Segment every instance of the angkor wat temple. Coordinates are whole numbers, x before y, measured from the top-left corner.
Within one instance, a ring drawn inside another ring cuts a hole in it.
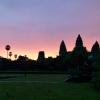
[[[100,52],[100,46],[97,40],[93,45],[91,49],[91,51],[86,51],[90,54],[89,55],[94,57],[98,55]],[[66,46],[63,40],[62,39],[60,46],[59,52],[59,56],[65,57],[64,56],[68,53],[66,47]],[[82,46],[83,48],[83,41],[80,35],[81,34],[79,34],[76,40],[75,47]],[[43,58],[44,60],[45,56],[44,57],[42,56],[46,54],[42,52],[44,52],[45,51],[40,51],[38,56],[38,60]]]
[[[44,51],[40,51],[38,55],[38,59],[36,60],[29,59],[23,56],[19,56],[17,59],[13,60],[8,59],[4,58],[0,58],[0,70],[5,71],[13,70],[16,71],[16,70],[19,71],[26,71],[24,70],[33,71],[60,71],[65,72],[73,68],[73,69],[77,70],[81,70],[83,71],[88,70],[90,71],[92,67],[90,66],[92,66],[91,59],[97,57],[100,53],[100,46],[98,42],[96,41],[91,48],[91,51],[87,51],[86,47],[83,46],[83,41],[80,35],[79,34],[76,40],[75,46],[72,51],[67,51],[66,45],[65,44],[63,40],[61,42],[59,50],[59,55],[55,58],[50,57],[46,58],[45,57],[45,53]]]

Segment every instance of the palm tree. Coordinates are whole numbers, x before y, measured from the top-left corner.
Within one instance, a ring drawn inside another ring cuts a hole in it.
[[[10,50],[10,46],[8,45],[7,44],[5,48],[7,51],[7,60],[8,58],[8,51]]]
[[[10,59],[11,59],[12,53],[13,52],[9,52]]]
[[[16,61],[17,55],[16,53],[14,56]]]

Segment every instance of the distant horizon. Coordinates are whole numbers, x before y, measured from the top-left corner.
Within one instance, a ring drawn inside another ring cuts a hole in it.
[[[28,56],[26,53],[25,55],[21,55],[21,54],[18,55],[18,54],[16,53],[17,54],[17,59],[19,56],[25,56],[26,55],[29,59],[32,59],[32,60],[37,60],[38,57],[38,54],[40,51],[43,51],[43,50],[38,51],[38,53],[37,53],[37,58],[34,59],[34,58],[30,58]],[[59,49],[60,49],[60,44],[59,44],[58,55],[52,56],[52,55],[46,56],[46,52],[44,51],[45,54],[45,58],[51,57],[54,58],[56,57],[59,56]],[[12,60],[15,60],[15,57],[14,56],[15,54],[13,54],[13,52],[12,52],[12,55],[11,58]],[[72,52],[75,46],[74,46],[72,50],[68,50],[68,48],[66,46],[67,52]],[[84,47],[86,47],[86,48],[88,52],[91,52],[92,46],[91,49],[89,51],[86,46],[84,46],[84,43],[83,44]],[[5,49],[6,52],[6,57],[0,56],[0,57],[7,58],[7,50]],[[11,49],[8,51],[8,53],[11,52]],[[8,59],[10,59],[10,56],[8,55]],[[100,46],[100,43],[99,46]],[[76,41],[75,42],[76,43]],[[96,42],[96,41],[95,42]],[[98,42],[98,41],[97,41]],[[66,44],[65,44],[66,45]],[[93,45],[92,45],[93,46]],[[5,46],[6,47],[6,46]],[[11,47],[11,46],[10,46]],[[12,58],[13,58],[13,59]]]
[[[72,51],[75,45],[75,41],[79,33],[81,36],[83,41],[83,45],[87,48],[88,51],[91,51],[92,46],[97,40],[100,45],[100,0],[23,0],[0,0],[0,56],[5,57],[6,59],[7,55],[5,48],[6,44],[11,46],[11,50],[9,51],[13,54],[11,58],[14,59],[15,54],[24,56],[25,55],[31,59],[37,60],[38,56],[38,52],[40,51],[44,51],[45,52],[45,56],[46,58],[49,56],[55,57],[60,54],[59,53],[59,47],[62,40],[64,40],[67,50],[68,51]]]

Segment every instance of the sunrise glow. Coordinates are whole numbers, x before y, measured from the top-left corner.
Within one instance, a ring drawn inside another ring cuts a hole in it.
[[[24,0],[26,1],[20,0],[0,0],[0,56],[7,57],[7,52],[5,49],[6,44],[11,46],[10,52],[11,50],[12,54],[13,52],[12,59],[14,59],[14,54],[21,55],[26,55],[29,57],[28,58],[36,60],[38,56],[38,52],[40,51],[44,51],[45,52],[45,56],[46,58],[49,56],[55,57],[60,54],[59,53],[59,47],[62,40],[64,40],[64,41],[66,45],[67,51],[72,51],[75,45],[76,37],[77,39],[78,34],[80,34],[83,40],[83,44],[87,49],[89,52],[91,49],[93,44],[97,41],[98,41],[100,45],[100,0]]]

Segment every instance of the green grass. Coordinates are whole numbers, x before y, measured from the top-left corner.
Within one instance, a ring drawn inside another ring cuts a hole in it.
[[[72,83],[62,82],[69,76],[65,74],[33,74],[34,75],[30,74],[26,76],[28,77],[24,77],[24,75],[22,75],[19,77],[11,79],[6,79],[0,80],[0,81],[5,81],[3,82],[0,82],[0,100],[99,100],[100,96],[100,94],[94,91],[90,88],[88,83]],[[59,82],[57,83],[52,83],[54,82]],[[5,82],[6,81],[10,81],[9,82]],[[19,81],[21,82],[16,82]],[[7,94],[8,91],[8,96]]]

